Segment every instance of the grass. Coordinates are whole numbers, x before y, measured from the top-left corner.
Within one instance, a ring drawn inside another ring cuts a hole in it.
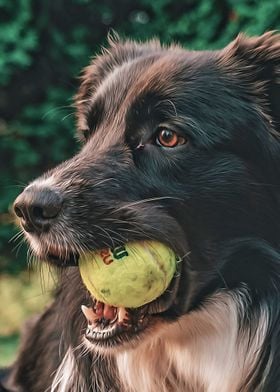
[[[0,276],[0,297],[1,301],[0,306],[0,366],[5,366],[10,364],[15,358],[19,342],[19,337],[22,326],[29,317],[37,313],[42,312],[46,305],[51,299],[51,295],[54,284],[55,278],[46,267],[39,270],[41,272],[32,271],[24,272],[17,276],[4,275]]]
[[[0,367],[4,367],[7,366],[13,362],[15,358],[17,349],[19,344],[19,336],[17,335],[13,335],[9,336],[0,336],[0,349],[1,347],[0,356]]]

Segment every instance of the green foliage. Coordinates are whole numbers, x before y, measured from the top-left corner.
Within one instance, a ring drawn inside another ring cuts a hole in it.
[[[31,1],[29,0],[17,0],[13,2],[9,2],[2,0],[0,2],[1,21],[0,38],[0,52],[1,50],[0,67],[1,71],[0,76],[0,83],[3,85],[7,85],[10,81],[14,73],[28,67],[32,62],[32,50],[36,47],[37,37],[35,29],[30,26],[31,16],[32,18]]]
[[[169,0],[117,0],[64,0],[56,1],[30,0],[0,0],[0,174],[0,269],[14,273],[26,265],[24,246],[19,250],[17,262],[12,249],[16,244],[8,241],[16,231],[11,222],[9,211],[12,202],[23,186],[36,176],[72,155],[77,148],[74,138],[75,121],[71,98],[75,93],[78,83],[77,77],[81,69],[88,63],[90,58],[105,41],[108,30],[112,27],[123,36],[139,39],[146,39],[156,36],[166,43],[173,41],[182,43],[185,47],[197,49],[222,47],[241,31],[251,34],[260,34],[267,30],[279,28],[280,12],[280,0],[261,1],[255,0],[187,0],[183,1]]]
[[[11,336],[0,336],[0,367],[4,367],[10,365],[14,360],[16,355],[16,351],[19,343],[19,336],[17,335],[13,335]]]

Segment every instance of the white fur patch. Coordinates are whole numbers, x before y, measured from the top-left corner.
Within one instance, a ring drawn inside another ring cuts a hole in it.
[[[177,322],[161,324],[136,347],[115,353],[119,381],[123,385],[121,392],[227,392],[248,391],[247,387],[242,387],[250,373],[256,368],[259,354],[267,332],[268,320],[268,314],[265,309],[261,313],[255,333],[250,336],[250,330],[240,332],[238,324],[238,317],[246,316],[246,307],[249,299],[245,288],[235,292],[221,292],[211,297],[201,309],[192,312],[180,318]],[[73,349],[69,348],[62,361],[57,371],[52,384],[51,392],[87,392],[85,383],[78,371]],[[112,391],[101,376],[96,368],[96,373],[92,375],[92,382],[103,392]],[[93,347],[88,347],[89,352]]]
[[[117,354],[116,359],[121,381],[126,392],[157,392],[184,391],[207,392],[235,392],[239,390],[248,375],[257,363],[259,350],[262,346],[267,329],[267,315],[265,311],[260,317],[256,335],[249,341],[249,333],[245,333],[240,337],[238,330],[238,312],[242,318],[244,300],[246,305],[246,292],[241,290],[236,293],[222,292],[213,296],[202,309],[181,317],[177,322],[162,327],[161,332],[154,334],[152,338],[145,341],[137,348]]]
[[[57,371],[53,380],[50,392],[63,392],[86,391],[85,385],[83,380],[79,374],[76,362],[72,348],[69,348],[64,357]]]

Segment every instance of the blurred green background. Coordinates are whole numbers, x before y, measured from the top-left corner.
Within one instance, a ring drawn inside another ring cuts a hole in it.
[[[253,35],[280,28],[280,0],[132,0],[0,0],[0,275],[0,365],[8,363],[13,357],[20,325],[28,315],[41,308],[48,300],[48,289],[41,283],[49,280],[49,272],[43,272],[43,280],[36,272],[23,272],[27,267],[25,244],[11,239],[17,232],[10,210],[12,202],[25,184],[44,171],[72,155],[78,147],[73,136],[75,132],[75,119],[72,106],[72,97],[77,89],[80,70],[89,63],[91,56],[99,50],[101,45],[106,45],[106,36],[110,29],[116,30],[121,36],[143,40],[156,36],[163,42],[179,42],[186,47],[194,49],[217,48],[224,46],[241,31]]]

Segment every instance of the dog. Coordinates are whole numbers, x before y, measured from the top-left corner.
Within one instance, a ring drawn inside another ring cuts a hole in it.
[[[59,286],[52,304],[26,326],[19,354],[6,379],[5,388],[10,391],[49,392],[144,392],[172,391],[203,392],[241,392],[280,391],[280,70],[280,35],[276,32],[269,32],[257,37],[248,37],[241,34],[224,49],[212,51],[188,51],[177,45],[163,46],[155,39],[142,44],[110,37],[108,47],[84,70],[75,100],[78,134],[83,144],[78,154],[30,183],[15,201],[14,208],[32,251],[39,260],[47,260],[61,269]],[[125,245],[129,241],[158,240],[173,249],[181,258],[176,276],[165,293],[150,303],[135,309],[112,307],[94,299],[83,285],[77,265],[80,255],[87,251]]]

